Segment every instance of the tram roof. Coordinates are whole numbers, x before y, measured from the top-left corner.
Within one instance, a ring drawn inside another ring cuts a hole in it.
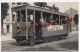
[[[17,11],[27,9],[35,10],[44,12],[57,14],[61,15],[68,16],[67,14],[60,12],[48,9],[39,7],[33,6],[21,5],[23,6],[17,6],[12,8],[13,11]]]

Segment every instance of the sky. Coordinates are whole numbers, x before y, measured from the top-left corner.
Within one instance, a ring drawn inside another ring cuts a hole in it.
[[[79,11],[79,2],[46,2],[48,6],[53,6],[54,3],[55,5],[55,6],[59,8],[59,11],[65,13],[65,11],[66,11],[70,8],[72,8],[78,11]],[[33,3],[29,3],[32,5],[33,5]]]

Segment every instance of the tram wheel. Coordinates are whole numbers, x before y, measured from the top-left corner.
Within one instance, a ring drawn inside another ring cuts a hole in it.
[[[59,35],[61,36],[58,36],[59,40],[63,39],[63,36]]]
[[[31,36],[30,42],[30,46],[34,46],[35,45],[35,41]]]
[[[16,38],[16,42],[18,43],[22,40],[17,39]]]
[[[68,34],[65,34],[64,38],[68,38]]]

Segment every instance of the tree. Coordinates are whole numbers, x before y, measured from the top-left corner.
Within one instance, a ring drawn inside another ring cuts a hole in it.
[[[52,8],[56,11],[59,11],[59,8],[55,6],[55,3]]]
[[[8,3],[1,3],[1,29],[2,27],[1,31],[3,31],[3,19],[6,19],[4,18],[8,15],[7,11],[8,12],[9,7]]]
[[[42,7],[46,7],[47,5],[47,3],[45,2],[35,2],[34,5],[37,6]]]

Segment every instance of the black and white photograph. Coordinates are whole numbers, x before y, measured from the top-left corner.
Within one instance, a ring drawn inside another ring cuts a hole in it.
[[[79,48],[78,47],[79,27],[79,2],[2,2],[1,5],[1,51],[15,51],[13,52],[18,51],[61,51],[68,52],[72,51],[71,52],[75,51],[78,52]]]

